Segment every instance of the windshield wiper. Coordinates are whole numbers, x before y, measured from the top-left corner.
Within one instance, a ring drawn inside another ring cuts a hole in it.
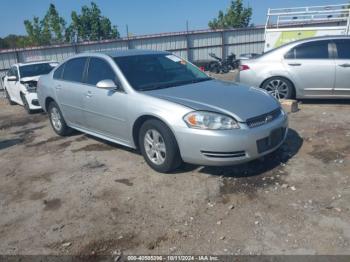
[[[154,90],[168,88],[183,85],[195,83],[211,80],[213,79],[209,77],[205,78],[201,78],[190,80],[182,81],[171,83],[167,83],[156,85],[145,86],[137,89],[139,90],[137,91],[149,91]]]

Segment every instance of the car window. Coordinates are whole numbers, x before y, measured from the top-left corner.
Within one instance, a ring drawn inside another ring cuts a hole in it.
[[[13,67],[12,70],[12,75],[17,77],[18,79],[19,77],[19,76],[17,67]]]
[[[340,39],[333,42],[335,42],[337,47],[338,59],[350,59],[350,40],[344,39]]]
[[[14,75],[13,70],[13,68],[10,68],[7,73],[7,76],[13,76]]]
[[[329,41],[312,41],[314,42],[310,42],[301,44],[294,48],[289,51],[285,56],[286,59],[328,59],[329,57],[328,45]]]
[[[98,58],[94,57],[90,58],[87,77],[86,83],[92,85],[96,85],[99,81],[108,79],[117,82],[116,75],[115,73],[109,64],[105,60]]]
[[[35,76],[44,75],[50,73],[54,67],[55,66],[50,63],[37,63],[39,64],[24,65],[19,67],[21,78],[27,77],[31,77]]]
[[[114,59],[117,64],[133,88],[139,91],[146,91],[148,90],[166,88],[211,80],[211,78],[194,66],[179,57],[169,54],[146,54],[144,55],[139,55],[115,57]]]
[[[87,59],[86,57],[80,57],[82,58],[78,58],[72,59],[65,63],[65,65],[63,75],[63,79],[68,81],[77,82],[82,82],[83,74],[84,74],[85,66]]]
[[[55,70],[53,76],[54,79],[61,79],[62,77],[62,76],[64,69],[65,64],[62,65]]]

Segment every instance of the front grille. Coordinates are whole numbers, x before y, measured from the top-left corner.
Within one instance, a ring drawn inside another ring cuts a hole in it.
[[[245,151],[226,152],[221,152],[205,151],[201,151],[202,154],[207,157],[214,158],[235,158],[242,157],[246,156],[246,155]]]
[[[251,118],[247,120],[247,125],[251,128],[257,127],[268,123],[274,120],[280,116],[281,114],[282,113],[280,108],[265,114],[255,117]]]
[[[257,149],[259,154],[267,151],[274,148],[275,147],[283,140],[286,130],[286,128],[279,128],[274,130],[273,130],[270,135],[270,136],[257,140]]]

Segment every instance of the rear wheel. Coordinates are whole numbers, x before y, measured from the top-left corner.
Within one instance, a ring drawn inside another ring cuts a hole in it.
[[[289,80],[281,77],[273,77],[264,82],[262,86],[263,90],[264,89],[273,96],[278,99],[289,99],[293,98],[294,94],[294,90],[293,85]]]
[[[159,172],[164,173],[170,172],[174,170],[179,167],[182,162],[176,140],[171,130],[162,122],[153,118],[152,120],[147,120],[142,126],[139,133],[139,144],[141,152],[146,161],[150,167]]]
[[[4,92],[5,90],[5,96],[8,101],[9,105],[15,105],[15,102],[12,101],[9,94],[7,90],[5,88]]]
[[[230,71],[230,67],[227,65],[223,65],[221,70],[223,74],[224,73],[228,73]]]
[[[21,94],[21,98],[23,103],[23,105],[28,114],[31,114],[33,112],[30,108],[27,100],[24,94]]]
[[[213,61],[215,62],[211,62],[209,65],[209,71],[213,73],[217,73],[216,74],[220,73],[220,66],[217,62]]]
[[[70,127],[68,127],[58,106],[56,103],[57,102],[51,102],[49,105],[48,109],[48,113],[51,125],[54,130],[58,135],[62,136],[66,136],[70,134],[71,134],[72,130]]]

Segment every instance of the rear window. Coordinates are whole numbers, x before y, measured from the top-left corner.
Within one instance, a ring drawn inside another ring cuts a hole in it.
[[[69,61],[65,63],[65,66],[63,74],[63,79],[67,81],[78,82],[82,82],[84,72],[85,68],[85,63],[86,65],[87,58],[83,57],[85,58],[77,58],[70,60]]]

